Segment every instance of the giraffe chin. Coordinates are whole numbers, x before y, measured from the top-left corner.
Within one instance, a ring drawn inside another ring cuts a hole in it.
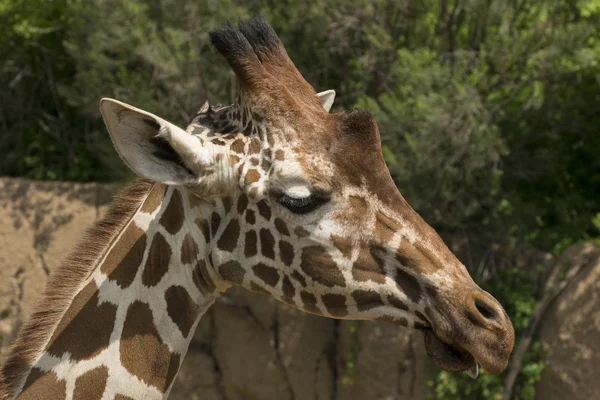
[[[465,371],[471,378],[476,379],[479,374],[479,364],[472,355],[468,352],[446,343],[442,342],[434,333],[432,329],[428,328],[423,330],[426,353],[434,365],[445,370],[453,372]]]

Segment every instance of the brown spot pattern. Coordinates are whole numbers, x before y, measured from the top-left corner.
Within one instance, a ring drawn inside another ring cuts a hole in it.
[[[286,301],[291,303],[293,298],[295,295],[295,289],[293,285],[288,276],[284,276],[283,283],[282,281],[282,286],[284,298]]]
[[[388,302],[394,307],[402,310],[406,310],[407,311],[409,309],[407,305],[401,300],[394,296],[390,295],[388,295],[387,298]]]
[[[210,230],[209,225],[207,220],[198,218],[194,221],[200,230],[201,231],[206,243],[210,242]]]
[[[402,240],[396,252],[396,260],[400,262],[400,264],[408,269],[428,274],[436,272],[440,268],[441,264],[433,254],[426,248],[419,243],[411,244],[406,240]]]
[[[275,258],[274,248],[275,244],[275,240],[271,232],[267,229],[261,229],[260,232],[261,251],[263,255],[267,258],[274,260]]]
[[[245,237],[245,245],[244,254],[246,257],[250,257],[255,255],[257,254],[257,250],[258,244],[257,233],[253,230],[251,230],[246,232]]]
[[[230,197],[228,196],[222,199],[222,200],[225,213],[226,215],[231,210],[233,203],[233,199]]]
[[[316,297],[312,294],[308,292],[304,291],[301,291],[300,296],[305,310],[312,313],[320,314],[320,310],[318,308],[316,304]]]
[[[268,286],[275,287],[279,281],[280,277],[278,271],[274,268],[269,266],[262,263],[259,263],[253,266],[253,271],[257,277],[264,281]]]
[[[301,259],[301,267],[304,272],[315,281],[320,283],[328,287],[340,286],[345,287],[345,280],[338,266],[322,246],[311,246],[303,249]]]
[[[268,204],[265,200],[260,200],[257,204],[258,209],[260,214],[265,220],[270,221],[271,217],[271,210],[269,205]]]
[[[247,210],[246,211],[246,222],[251,225],[252,225],[256,222],[256,218],[255,213],[253,210],[249,209]]]
[[[221,218],[219,214],[215,212],[213,212],[211,216],[211,224],[210,226],[212,234],[215,235],[221,222]]]
[[[302,287],[306,287],[306,281],[303,275],[301,275],[298,271],[294,270],[291,275],[292,278],[299,282]]]
[[[165,298],[167,305],[167,312],[169,316],[182,333],[184,337],[187,337],[199,313],[199,307],[192,299],[186,289],[182,286],[170,286],[165,293]]]
[[[293,246],[289,243],[285,241],[281,240],[279,243],[279,248],[280,256],[282,261],[286,266],[290,266],[293,262],[294,258],[295,255]]]
[[[265,289],[259,285],[254,282],[250,282],[250,290],[257,293],[268,295],[270,295],[270,293]]]
[[[227,226],[223,232],[217,243],[218,248],[225,251],[231,252],[236,248],[240,232],[240,227],[239,223],[236,219],[232,219]]]
[[[200,259],[196,265],[192,274],[192,278],[194,283],[201,293],[205,295],[211,293],[212,293],[216,290],[216,286],[212,280],[208,272],[206,262]]]
[[[149,385],[156,387],[160,392],[165,392],[171,384],[179,368],[180,355],[170,351],[167,345],[162,342],[154,324],[152,312],[148,304],[137,301],[130,305],[125,320],[120,345],[120,360],[122,365],[132,374]]]
[[[198,248],[195,242],[189,233],[184,237],[181,248],[180,252],[181,256],[181,263],[184,264],[192,263],[196,260],[198,253]]]
[[[58,380],[57,375],[53,372],[49,372],[47,373],[37,368],[32,368],[32,369],[25,383],[24,388],[18,398],[20,400],[60,399],[66,398],[66,382],[63,380]]]
[[[165,193],[167,186],[160,184],[156,184],[155,186],[148,195],[141,208],[140,211],[145,213],[152,214],[161,204],[164,198]]]
[[[101,271],[118,284],[122,288],[127,288],[133,281],[137,272],[138,268],[141,264],[146,249],[147,241],[147,235],[132,221],[124,232],[120,239],[115,244],[108,254],[101,267]]]
[[[288,236],[290,235],[288,228],[286,224],[283,220],[279,218],[275,218],[274,223],[277,230],[281,235]]]
[[[181,228],[183,224],[184,220],[184,211],[183,204],[180,192],[174,189],[168,205],[167,206],[160,219],[160,223],[170,234],[174,234],[178,232]]]
[[[244,180],[245,185],[250,185],[259,181],[261,177],[261,175],[259,171],[255,169],[252,169],[248,170],[245,177],[245,182]]]
[[[336,294],[328,293],[330,294],[325,294],[321,296],[323,303],[328,311],[332,316],[339,317],[345,316],[348,314],[346,304],[346,298],[344,295]]]
[[[285,154],[283,150],[280,149],[276,151],[275,155],[275,159],[280,161],[284,160],[284,154]]]
[[[257,154],[259,153],[261,149],[261,145],[258,139],[256,138],[252,138],[250,141],[248,154]]]
[[[366,281],[371,280],[378,283],[385,283],[385,271],[383,267],[383,261],[372,252],[373,248],[365,249],[364,247],[360,249],[359,255],[352,268],[353,277],[359,281]]]
[[[376,292],[369,290],[357,290],[352,293],[353,298],[357,304],[358,311],[363,311],[367,310],[384,305],[380,295]]]
[[[310,233],[304,228],[300,226],[299,225],[294,231],[299,238],[303,238],[311,236],[310,235]]]
[[[237,210],[239,214],[241,214],[247,209],[248,203],[248,197],[245,195],[247,194],[241,194],[238,199],[237,206]]]
[[[233,283],[238,284],[242,284],[244,279],[245,271],[238,262],[234,261],[229,261],[219,266],[219,272],[222,277],[227,280]]]
[[[396,283],[397,283],[403,293],[405,293],[409,299],[415,304],[419,302],[421,294],[420,286],[416,278],[401,269],[397,269]]]
[[[99,305],[98,290],[93,280],[76,295],[72,303],[59,323],[48,344],[47,351],[53,355],[60,357],[67,351],[71,353],[71,359],[76,360],[88,359],[98,354],[108,346],[113,328],[117,309],[115,305],[105,302]],[[86,332],[86,339],[81,341],[81,334],[82,330]]]
[[[134,399],[128,396],[123,395],[119,394],[117,394],[114,399],[115,400],[134,400]]]
[[[73,400],[100,400],[104,392],[108,376],[108,368],[104,366],[100,366],[85,373],[77,378],[75,382],[75,386],[73,394]]]
[[[160,232],[156,232],[152,241],[142,276],[142,282],[145,286],[152,287],[159,283],[163,276],[167,273],[172,253],[171,249],[165,238]]]

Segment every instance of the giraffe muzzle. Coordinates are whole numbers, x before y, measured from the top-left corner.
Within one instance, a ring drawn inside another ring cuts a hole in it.
[[[487,372],[494,374],[499,374],[505,369],[514,345],[514,329],[508,316],[496,299],[476,286],[462,291],[464,295],[456,303],[442,300],[443,307],[431,308],[427,310],[430,327],[423,328],[425,346],[427,354],[434,364],[443,369],[455,372],[464,371],[473,378],[477,378],[480,366]]]

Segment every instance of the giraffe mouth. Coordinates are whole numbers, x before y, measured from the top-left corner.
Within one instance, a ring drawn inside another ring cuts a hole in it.
[[[477,378],[479,374],[479,364],[473,355],[467,351],[452,345],[444,342],[437,337],[431,328],[423,328],[425,346],[427,355],[436,366],[448,371],[454,372],[463,371],[473,379]]]

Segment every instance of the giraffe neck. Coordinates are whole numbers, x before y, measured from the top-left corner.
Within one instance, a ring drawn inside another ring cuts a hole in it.
[[[20,393],[19,399],[41,398],[70,399],[161,399],[167,397],[200,318],[216,299],[228,286],[212,269],[207,259],[208,227],[206,216],[213,212],[214,205],[197,199],[185,189],[154,184],[140,200],[136,209],[106,243],[96,243],[102,250],[95,261],[88,266],[88,273],[72,285],[71,300],[39,345],[28,348],[32,359],[21,370],[21,376],[13,376],[9,381],[18,382],[9,398]],[[13,350],[13,358],[19,358],[19,346],[27,346],[22,336]],[[5,379],[12,374],[7,369],[10,359],[4,372]]]

